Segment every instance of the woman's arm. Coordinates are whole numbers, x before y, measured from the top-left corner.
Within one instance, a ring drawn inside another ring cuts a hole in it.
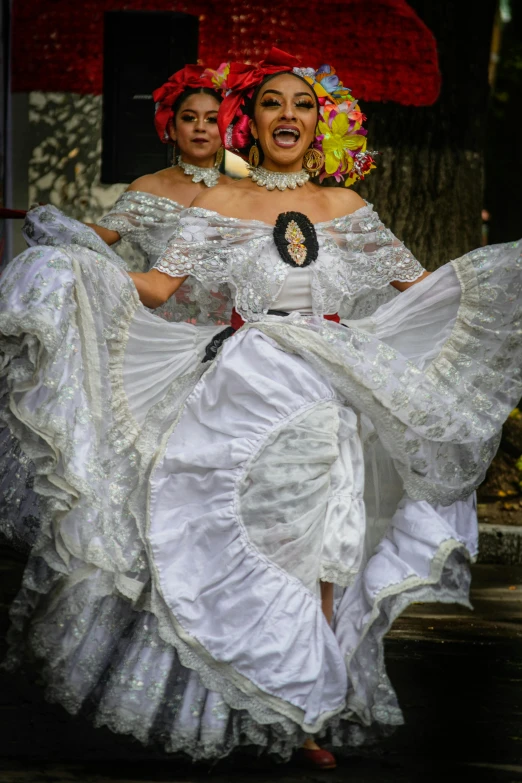
[[[342,250],[347,250],[347,260],[350,261],[353,255],[362,257],[369,263],[370,277],[374,276],[374,282],[379,287],[387,283],[402,292],[425,279],[431,273],[424,269],[402,242],[382,223],[371,205],[354,192],[340,188],[326,188],[333,201],[333,208],[345,210],[344,214],[351,217],[348,234],[341,221],[338,231],[342,236],[336,240]],[[384,257],[388,263],[383,267],[373,261],[374,257],[378,263]],[[394,273],[403,280],[393,280]],[[335,238],[336,229],[333,225],[332,232]]]
[[[427,271],[427,270],[415,280],[411,282],[407,282],[393,281],[390,283],[393,287],[402,292],[420,282],[432,273]]]
[[[181,286],[188,277],[173,277],[156,269],[152,269],[145,273],[128,273],[136,286],[140,300],[148,308],[154,309],[165,303]]]
[[[88,226],[94,230],[107,245],[111,245],[115,243],[120,240],[120,235],[118,232],[111,230],[105,228],[92,223],[84,223]]]
[[[132,182],[128,187],[125,193],[133,191],[140,191],[154,195],[162,195],[156,192],[155,184],[157,179],[157,174],[143,176]],[[94,230],[107,245],[111,245],[119,241],[121,238],[120,232],[91,223],[85,223]],[[121,196],[117,201],[115,205],[108,214],[111,215],[117,208],[121,200]],[[123,214],[128,210],[127,206],[127,210],[123,209]]]

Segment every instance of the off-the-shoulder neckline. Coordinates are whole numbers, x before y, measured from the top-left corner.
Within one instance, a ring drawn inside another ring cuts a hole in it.
[[[134,190],[126,190],[120,195],[119,200],[125,196],[141,196],[154,199],[158,201],[164,201],[175,206],[181,211],[190,208],[179,203],[168,197],[160,196],[150,193],[146,191]]]
[[[221,213],[201,207],[188,207],[184,209],[185,213],[195,211],[207,213],[218,217],[224,220],[242,224],[255,225],[265,228],[273,229],[275,226],[264,221],[252,219],[237,218],[223,215]],[[336,222],[350,218],[365,210],[373,211],[373,205],[369,202],[365,202],[365,205],[352,212],[345,215],[334,218],[328,221],[320,222],[313,224],[315,228],[328,226]]]
[[[240,218],[222,215],[221,213],[201,207],[187,207],[167,197],[155,195],[145,191],[135,190],[131,191],[127,190],[119,197],[128,196],[141,196],[154,199],[161,202],[163,201],[173,205],[181,211],[188,212],[194,210],[207,213],[211,215],[215,215],[228,221],[232,221],[243,224],[252,224],[268,228],[273,229],[274,225],[261,220]],[[313,224],[316,228],[330,225],[338,221],[354,216],[367,209],[373,210],[373,204],[366,201],[365,204],[352,212],[345,215],[334,218],[328,221],[324,221]]]

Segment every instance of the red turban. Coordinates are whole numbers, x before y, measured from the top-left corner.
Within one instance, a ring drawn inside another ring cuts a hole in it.
[[[173,106],[179,96],[188,88],[199,88],[204,87],[216,90],[215,86],[211,81],[209,75],[205,74],[203,66],[195,65],[188,65],[175,73],[160,87],[153,91],[153,98],[156,103],[156,111],[154,120],[156,129],[162,142],[169,143],[168,125],[173,116]]]

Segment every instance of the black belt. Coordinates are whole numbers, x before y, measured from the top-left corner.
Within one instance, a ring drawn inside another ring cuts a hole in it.
[[[226,339],[233,335],[237,330],[233,326],[229,326],[214,336],[205,349],[205,353],[201,363],[204,363],[213,360],[216,356],[218,351]],[[267,315],[274,315],[284,317],[288,316],[289,312],[278,310],[268,310]]]

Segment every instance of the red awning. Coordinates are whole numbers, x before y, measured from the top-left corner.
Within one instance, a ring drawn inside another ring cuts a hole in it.
[[[103,12],[110,10],[182,11],[198,15],[200,19],[199,57],[201,62],[214,67],[228,59],[259,61],[273,44],[301,58],[304,65],[318,66],[324,63],[333,65],[344,83],[353,90],[355,97],[370,101],[392,101],[407,105],[431,105],[437,98],[440,87],[437,50],[433,35],[405,0],[324,0],[304,4],[301,0],[288,0],[284,3],[265,3],[236,0],[177,2],[170,0],[83,0],[73,3],[67,0],[17,0],[13,7],[13,86],[16,91],[60,91],[98,94],[102,92]]]

